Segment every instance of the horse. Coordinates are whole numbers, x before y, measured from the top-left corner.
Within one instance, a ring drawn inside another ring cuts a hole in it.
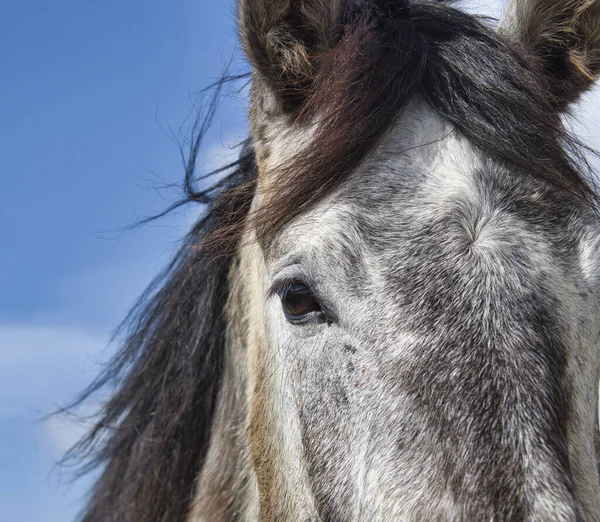
[[[118,354],[87,391],[112,390],[97,423],[79,447],[101,470],[81,519],[86,522],[317,521],[600,521],[598,398],[600,314],[600,203],[584,147],[566,128],[563,117],[600,74],[600,0],[511,0],[498,26],[464,12],[448,1],[366,0],[238,0],[238,30],[250,67],[250,135],[232,169],[201,190],[194,183],[195,151],[186,170],[187,200],[203,203],[205,212],[184,240],[178,254],[130,314],[128,334]]]

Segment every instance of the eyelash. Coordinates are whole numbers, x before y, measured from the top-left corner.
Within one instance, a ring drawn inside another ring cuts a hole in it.
[[[269,292],[269,297],[276,295],[281,298],[294,286],[300,284],[311,288],[301,280],[296,278],[282,279],[284,280],[275,281]]]

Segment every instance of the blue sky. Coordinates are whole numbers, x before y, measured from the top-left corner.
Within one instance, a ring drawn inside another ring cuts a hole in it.
[[[74,519],[90,479],[69,485],[66,474],[53,464],[81,432],[82,427],[66,419],[39,420],[56,406],[67,402],[92,379],[109,352],[108,337],[154,274],[164,265],[199,209],[189,209],[132,232],[121,233],[122,228],[161,210],[178,196],[177,191],[156,191],[158,185],[179,182],[183,173],[178,149],[163,129],[179,129],[193,107],[193,92],[217,79],[237,48],[232,0],[177,0],[31,1],[4,0],[0,28],[0,100],[0,156],[2,160],[2,189],[0,193],[0,311],[0,520],[8,522],[64,522]],[[208,166],[214,166],[232,156],[229,147],[246,133],[244,97],[226,97],[202,155]],[[588,125],[582,131],[590,143],[600,149],[600,98],[596,92],[587,98],[579,114],[585,116]],[[470,1],[478,12],[497,14],[500,1]],[[244,69],[238,54],[233,70]]]
[[[155,191],[155,187],[182,180],[182,168],[179,151],[164,129],[178,130],[192,110],[195,91],[218,78],[236,49],[233,1],[141,0],[91,2],[78,0],[32,1],[4,0],[0,22],[0,115],[0,156],[2,160],[2,189],[0,193],[0,468],[0,520],[8,522],[73,521],[89,481],[69,485],[63,472],[52,465],[80,432],[79,426],[57,418],[43,424],[39,419],[59,404],[64,404],[90,381],[107,355],[107,338],[154,274],[164,265],[198,209],[190,209],[132,232],[121,233],[120,229],[160,210],[180,195],[177,191]],[[245,112],[242,96],[227,98],[206,143],[203,157],[209,165],[219,164],[230,152],[226,146],[245,134]]]

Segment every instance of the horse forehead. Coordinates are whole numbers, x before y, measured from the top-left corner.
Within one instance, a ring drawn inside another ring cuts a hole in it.
[[[484,203],[476,185],[475,174],[483,168],[484,159],[468,142],[453,133],[453,128],[419,100],[415,100],[378,146],[340,188],[291,225],[284,235],[288,247],[304,248],[312,246],[317,249],[342,250],[348,253],[353,244],[357,250],[372,237],[397,233],[404,237],[416,228],[417,223],[426,223],[438,217],[441,211],[452,212],[467,208],[481,208]],[[403,246],[398,243],[387,245],[394,251]]]
[[[578,220],[576,211],[559,209],[568,219],[558,219],[552,214],[556,209],[544,208],[545,203],[535,201],[544,192],[539,183],[520,176],[513,176],[455,132],[453,127],[417,97],[359,168],[333,193],[285,229],[278,254],[292,250],[335,259],[330,269],[346,268],[349,273],[369,266],[392,265],[408,256],[424,261],[437,254],[453,262],[469,248],[479,262],[520,263],[519,255],[535,268],[556,265],[556,252],[562,252],[561,262],[578,263],[589,280],[597,278],[598,220]],[[546,222],[534,225],[530,218],[511,208],[520,206],[524,213],[546,212]],[[507,200],[519,205],[506,205]]]
[[[404,229],[415,219],[428,220],[444,209],[453,210],[459,207],[482,207],[484,203],[477,178],[478,173],[487,168],[487,161],[483,154],[455,132],[454,127],[443,119],[421,99],[415,98],[381,142],[349,178],[329,203],[346,210],[337,215],[358,215],[372,221],[379,219],[386,229]]]
[[[452,126],[444,121],[435,113],[422,104],[418,104],[409,111],[388,133],[380,145],[351,177],[339,196],[339,200],[351,202],[366,216],[379,216],[401,226],[406,224],[393,218],[404,216],[428,218],[430,210],[437,214],[442,209],[453,209],[460,205],[481,207],[484,203],[481,192],[477,188],[477,174],[486,167],[486,158],[466,140],[456,134]]]

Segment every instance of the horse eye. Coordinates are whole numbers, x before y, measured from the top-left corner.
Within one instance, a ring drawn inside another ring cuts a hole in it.
[[[281,297],[283,311],[287,319],[292,322],[300,320],[309,314],[316,312],[321,312],[321,308],[319,304],[308,287],[301,283],[295,283],[285,291]]]

